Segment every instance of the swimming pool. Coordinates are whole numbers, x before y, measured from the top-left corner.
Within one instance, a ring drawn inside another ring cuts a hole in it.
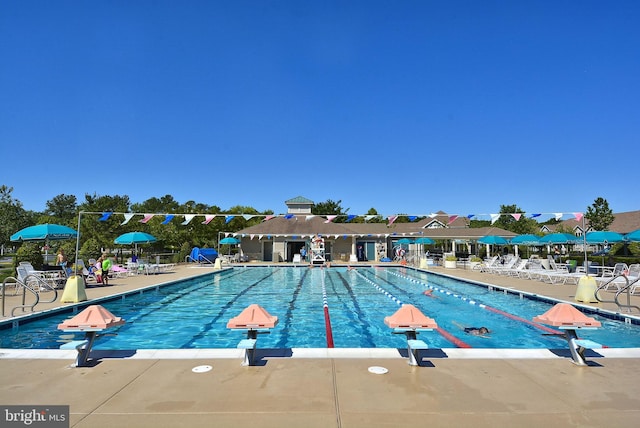
[[[226,329],[227,322],[250,304],[257,303],[279,318],[279,324],[267,335],[260,335],[260,348],[327,348],[327,337],[323,307],[325,302],[328,309],[335,348],[401,348],[405,346],[404,335],[394,335],[384,323],[384,317],[391,315],[404,303],[410,303],[438,322],[439,331],[421,333],[419,337],[435,348],[469,347],[476,348],[566,348],[564,339],[547,335],[549,328],[531,322],[532,318],[547,311],[552,306],[546,303],[497,292],[448,277],[407,268],[385,267],[362,267],[351,270],[343,268],[244,267],[200,276],[101,303],[112,313],[125,319],[127,324],[112,330],[118,335],[101,337],[93,349],[174,349],[235,348],[244,332]],[[72,339],[74,335],[57,330],[57,325],[74,314],[66,312],[24,323],[15,328],[5,328],[0,331],[0,347],[5,348],[57,349],[62,342]],[[602,329],[583,332],[584,337],[611,347],[640,347],[640,327],[589,314],[602,322]],[[487,326],[492,332],[488,339],[463,333],[463,326]],[[422,294],[427,287],[435,290],[432,298]]]

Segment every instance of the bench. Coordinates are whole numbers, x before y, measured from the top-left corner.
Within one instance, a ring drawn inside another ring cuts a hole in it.
[[[247,366],[253,365],[255,350],[257,342],[257,339],[248,339],[241,339],[236,348],[240,349],[244,349],[244,357],[242,365]]]
[[[90,349],[90,342],[87,338],[83,340],[75,340],[62,344],[58,349],[65,350],[70,350],[75,349],[78,353],[76,357],[75,364],[76,367],[80,367],[85,366],[89,355]]]

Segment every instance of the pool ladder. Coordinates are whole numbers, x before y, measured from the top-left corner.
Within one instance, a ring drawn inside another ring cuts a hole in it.
[[[625,275],[621,274],[611,278],[611,279],[597,287],[596,291],[594,292],[594,296],[598,302],[605,303],[612,303],[616,304],[621,312],[623,312],[623,309],[630,313],[632,308],[640,312],[640,307],[636,305],[631,305],[631,294],[630,292],[631,286],[639,280],[637,279],[630,283],[628,277]],[[616,292],[613,300],[602,300],[599,295],[599,291],[607,287],[607,286],[618,278],[623,278],[625,282],[625,285],[619,288],[620,289]],[[626,303],[622,303],[618,300],[622,294],[626,294]]]
[[[2,299],[1,308],[1,313],[3,317],[5,316],[6,302],[6,294],[7,286],[13,285],[16,290],[15,296],[22,289],[22,304],[16,306],[11,309],[11,317],[13,317],[16,310],[28,308],[33,312],[34,308],[41,300],[38,290],[45,291],[53,291],[53,296],[51,300],[41,301],[44,303],[51,303],[56,301],[58,296],[58,291],[41,278],[36,275],[29,274],[23,281],[11,276],[6,278],[2,284],[2,289],[0,295]],[[26,303],[26,298],[27,292],[34,294],[35,300],[33,303]]]

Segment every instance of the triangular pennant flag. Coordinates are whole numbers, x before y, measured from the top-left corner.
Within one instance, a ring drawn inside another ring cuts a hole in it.
[[[205,221],[202,222],[202,224],[209,224],[215,217],[215,215],[205,215]]]
[[[450,224],[455,221],[458,217],[458,215],[451,215],[448,220],[448,224]]]
[[[365,221],[367,221],[371,219],[376,217],[376,215],[366,215],[365,217]]]
[[[414,222],[417,218],[417,216],[407,216],[410,222]]]
[[[147,223],[150,219],[154,217],[155,214],[144,214],[144,218],[139,221],[141,223]]]
[[[243,218],[246,220],[249,220],[254,217],[256,216],[254,215],[249,215],[245,214],[244,216],[243,214]]]
[[[286,219],[290,219],[294,217],[294,215],[292,214],[288,214],[283,217]]]
[[[389,216],[388,219],[388,224],[390,225],[392,224],[397,220],[398,216],[396,215],[394,216]]]
[[[126,213],[124,214],[125,220],[120,224],[122,225],[127,224],[135,214],[136,213]]]
[[[274,218],[276,216],[272,215],[268,215],[266,216],[265,216],[264,220],[265,222]]]
[[[535,214],[533,214],[529,217],[531,218],[535,218],[541,216],[541,214],[537,213]]]
[[[521,218],[521,214],[519,213],[513,213],[511,214],[513,218],[517,221]]]
[[[577,212],[575,213],[573,213],[575,218],[577,221],[581,221],[583,217],[583,213]]]
[[[475,214],[471,214],[467,215],[468,220],[469,219],[473,219],[471,218],[475,217]]]
[[[349,222],[357,216],[355,215],[348,215],[348,218],[347,216],[346,222]]]
[[[563,214],[564,213],[554,213],[555,217],[555,220],[560,220],[562,218]]]
[[[313,218],[317,216],[314,215],[308,215],[305,217],[305,221],[308,221]]]
[[[225,217],[225,224],[227,224],[232,220],[234,220],[232,219],[236,217],[233,215],[229,215]]]
[[[105,221],[109,219],[112,214],[112,212],[104,212],[100,218],[99,221]]]
[[[174,215],[173,214],[170,214],[166,215],[165,220],[160,224],[168,224],[174,217]]]
[[[186,225],[190,223],[195,216],[194,214],[185,214],[184,217],[185,217],[185,221],[181,223],[182,225]]]
[[[255,235],[253,234],[248,235],[250,236],[250,240],[253,240]]]
[[[500,215],[501,214],[490,214],[491,222],[491,224],[493,224],[499,219]]]
[[[338,215],[330,215],[326,216],[326,218],[327,220],[323,223],[329,223],[333,221],[337,216]]]
[[[258,239],[261,240],[263,236],[261,233],[259,236],[258,234]]]
[[[437,217],[437,214],[436,213],[432,213],[430,214],[426,217],[433,218]]]

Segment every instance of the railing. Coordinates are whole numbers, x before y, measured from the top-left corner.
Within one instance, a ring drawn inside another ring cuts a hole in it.
[[[640,307],[636,305],[631,305],[631,293],[630,291],[631,287],[637,280],[630,283],[628,277],[622,274],[615,276],[598,286],[594,293],[596,300],[602,303],[612,303],[616,304],[621,312],[624,307],[631,313],[631,309],[635,309],[640,313]],[[613,300],[602,300],[599,295],[599,293],[602,289],[607,288],[609,284],[613,283],[618,278],[624,279],[625,285],[621,287],[617,285],[619,289],[616,293]],[[619,297],[624,293],[627,298],[627,303],[619,303]]]
[[[17,306],[13,307],[11,311],[11,316],[13,317],[16,309],[21,309],[30,308],[33,313],[33,311],[35,306],[39,303],[40,299],[39,293],[28,284],[27,281],[23,282],[14,277],[7,277],[4,281],[2,285],[1,298],[2,296],[2,316],[5,317],[6,297],[6,290],[8,285],[14,285],[17,294],[18,287],[22,289],[22,304]],[[27,290],[35,296],[35,302],[32,304],[26,304],[26,294]],[[56,296],[57,298],[57,291]]]

